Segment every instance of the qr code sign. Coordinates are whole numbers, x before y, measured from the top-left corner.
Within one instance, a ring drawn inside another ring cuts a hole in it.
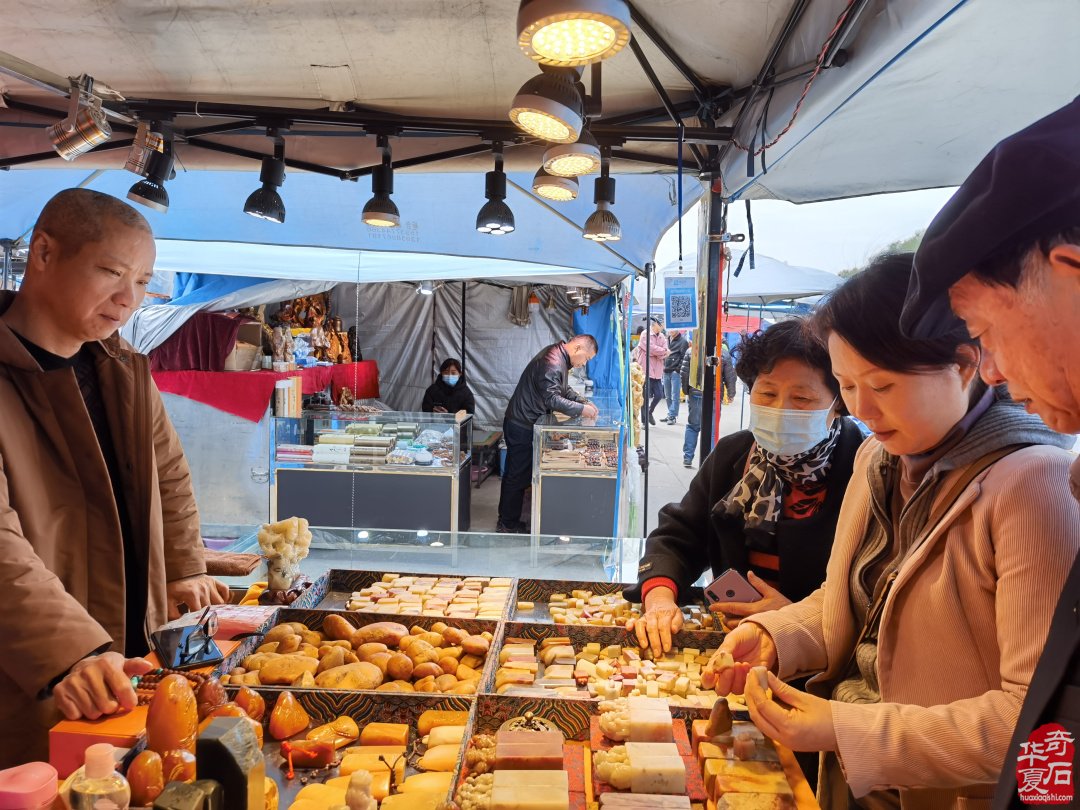
[[[669,296],[670,306],[670,320],[678,322],[691,321],[693,318],[694,297],[689,294],[674,294]]]

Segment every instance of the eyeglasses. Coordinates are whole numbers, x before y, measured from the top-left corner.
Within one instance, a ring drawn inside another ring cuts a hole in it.
[[[178,650],[178,660],[181,665],[189,664],[200,659],[213,644],[213,638],[218,629],[219,623],[217,615],[208,605],[194,624],[185,629],[184,635]]]

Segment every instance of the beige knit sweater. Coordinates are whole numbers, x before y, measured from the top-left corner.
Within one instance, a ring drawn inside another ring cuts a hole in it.
[[[841,763],[853,794],[858,798],[874,790],[900,788],[904,810],[931,810],[987,806],[1065,578],[1080,546],[1080,509],[1069,491],[1069,452],[1040,445],[1022,449],[996,463],[969,486],[901,568],[882,614],[878,651],[878,673],[882,702],[869,705],[831,703]],[[786,679],[819,672],[807,689],[825,698],[848,661],[859,629],[852,611],[848,585],[852,558],[863,538],[870,509],[866,465],[877,456],[879,444],[871,438],[861,447],[841,512],[825,585],[799,603],[750,618],[767,629],[777,646],[780,678]]]

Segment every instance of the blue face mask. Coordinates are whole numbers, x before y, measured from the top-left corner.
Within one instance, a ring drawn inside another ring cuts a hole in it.
[[[454,387],[458,382],[461,376],[457,375],[454,375],[444,374],[442,377],[443,381],[449,386]]]

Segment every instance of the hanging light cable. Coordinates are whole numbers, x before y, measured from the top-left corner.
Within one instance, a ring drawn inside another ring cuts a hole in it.
[[[540,63],[564,66],[580,66],[606,59],[618,53],[630,40],[631,15],[628,3],[623,0],[521,0],[517,20],[519,46],[526,55]]]
[[[478,232],[494,235],[505,235],[515,230],[515,222],[513,212],[504,201],[506,194],[506,178],[503,168],[502,142],[494,142],[492,149],[495,160],[495,169],[485,174],[485,194],[487,201],[479,211],[476,220],[476,228]]]
[[[393,192],[393,174],[391,149],[387,135],[377,135],[377,148],[381,151],[382,161],[372,172],[372,187],[373,197],[364,205],[362,219],[366,224],[379,227],[398,227],[400,223],[400,215],[397,207],[390,196]]]
[[[596,209],[587,220],[582,234],[584,238],[597,242],[618,241],[621,237],[621,226],[617,218],[609,207],[615,203],[615,179],[609,176],[610,150],[606,146],[602,151],[601,176],[596,179],[594,185],[594,198]]]
[[[273,157],[266,157],[262,159],[260,175],[261,188],[254,191],[247,199],[244,206],[244,212],[255,217],[283,224],[285,217],[285,207],[278,190],[285,180],[284,149],[284,139],[279,130],[274,128],[269,128],[266,134],[274,140],[274,150]]]

